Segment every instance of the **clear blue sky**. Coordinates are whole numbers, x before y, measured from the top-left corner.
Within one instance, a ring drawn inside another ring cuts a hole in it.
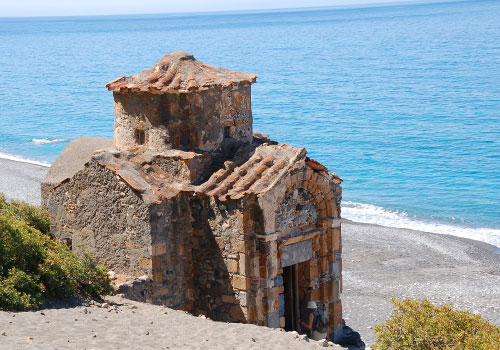
[[[222,11],[266,9],[324,6],[351,5],[397,2],[407,2],[413,0],[230,0],[136,0],[0,0],[0,17],[25,16],[57,16],[90,15],[129,14],[162,13],[195,12]]]

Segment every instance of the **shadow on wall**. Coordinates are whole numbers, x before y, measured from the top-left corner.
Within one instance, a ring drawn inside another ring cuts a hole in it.
[[[242,310],[240,298],[244,306],[246,301],[246,293],[240,292],[235,293],[223,253],[225,244],[230,237],[224,237],[219,233],[213,232],[209,221],[213,220],[216,216],[208,198],[195,198],[191,200],[192,220],[192,240],[193,246],[192,250],[193,266],[193,284],[195,288],[195,301],[193,307],[193,314],[202,314],[214,320],[227,322],[232,321],[246,321]]]

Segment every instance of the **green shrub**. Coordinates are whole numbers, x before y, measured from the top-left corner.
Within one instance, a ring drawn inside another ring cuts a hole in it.
[[[45,234],[49,234],[50,228],[50,219],[48,213],[40,207],[34,206],[21,201],[15,201],[7,202],[5,196],[0,192],[0,215],[2,214],[7,216],[11,216],[21,221],[25,221],[28,225],[33,227]]]
[[[393,299],[394,308],[390,319],[386,320],[385,324],[376,326],[375,331],[377,340],[371,349],[384,350],[439,350],[443,349],[464,350],[485,350],[500,349],[500,327],[491,324],[480,316],[467,312],[454,310],[451,305],[434,306],[427,299],[421,300],[402,300]]]
[[[90,256],[85,254],[81,257],[76,257],[67,247],[52,239],[46,234],[37,229],[44,219],[41,209],[34,208],[24,203],[14,203],[10,209],[10,203],[0,200],[0,252],[0,309],[9,310],[27,310],[37,307],[46,299],[73,295],[97,297],[114,293],[106,269],[102,266],[97,266]]]

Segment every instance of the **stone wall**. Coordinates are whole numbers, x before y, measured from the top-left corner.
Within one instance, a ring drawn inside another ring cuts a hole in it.
[[[55,187],[49,184],[42,184],[42,205],[48,210],[51,217],[51,234],[68,245],[76,252],[87,251],[101,263],[118,274],[137,277],[151,272],[148,249],[151,245],[149,205],[125,183],[110,171],[100,165],[92,159],[85,168],[77,173],[70,179]]]
[[[114,145],[119,149],[125,149],[143,144],[149,149],[160,151],[171,149],[197,149],[207,151],[220,150],[225,137],[229,137],[237,142],[248,143],[252,142],[252,121],[250,85],[237,85],[227,88],[220,88],[184,93],[155,94],[131,92],[127,94],[114,93],[115,107]]]
[[[341,180],[321,166],[305,157],[305,153],[297,152],[297,158],[276,177],[268,176],[270,185],[260,192],[252,193],[253,182],[244,182],[248,192],[234,197],[220,196],[220,189],[205,191],[190,184],[200,179],[210,163],[210,156],[177,151],[175,155],[121,152],[117,157],[103,157],[114,153],[100,153],[89,160],[84,168],[58,185],[46,183],[42,187],[43,203],[52,217],[52,233],[78,251],[80,243],[100,262],[117,273],[136,278],[130,281],[123,290],[128,290],[133,297],[207,316],[215,320],[252,323],[272,327],[284,327],[284,303],[283,268],[296,264],[298,272],[299,297],[303,306],[308,300],[315,300],[330,320],[332,330],[341,325],[342,309],[340,298],[342,279],[340,222]],[[221,182],[225,184],[242,176],[257,177],[258,171],[250,169],[243,172],[240,168]],[[175,189],[172,195],[153,198],[151,194],[160,193],[158,186]],[[178,176],[178,183],[169,175],[170,171]],[[289,164],[281,159],[276,164]],[[145,192],[148,185],[153,192]]]

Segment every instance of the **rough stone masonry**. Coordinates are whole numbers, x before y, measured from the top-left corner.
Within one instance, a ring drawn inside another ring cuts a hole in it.
[[[331,333],[339,329],[342,319],[341,299],[342,277],[340,208],[342,180],[319,163],[307,157],[305,149],[277,143],[252,130],[251,87],[258,77],[207,65],[185,52],[177,51],[164,57],[151,68],[132,76],[120,77],[106,85],[113,92],[115,107],[114,139],[79,138],[70,143],[53,164],[42,184],[42,204],[50,212],[53,235],[77,252],[87,251],[125,282],[122,289],[132,298],[204,315],[216,320],[251,323],[294,330],[298,328],[298,319],[308,300],[316,301],[330,321]]]

